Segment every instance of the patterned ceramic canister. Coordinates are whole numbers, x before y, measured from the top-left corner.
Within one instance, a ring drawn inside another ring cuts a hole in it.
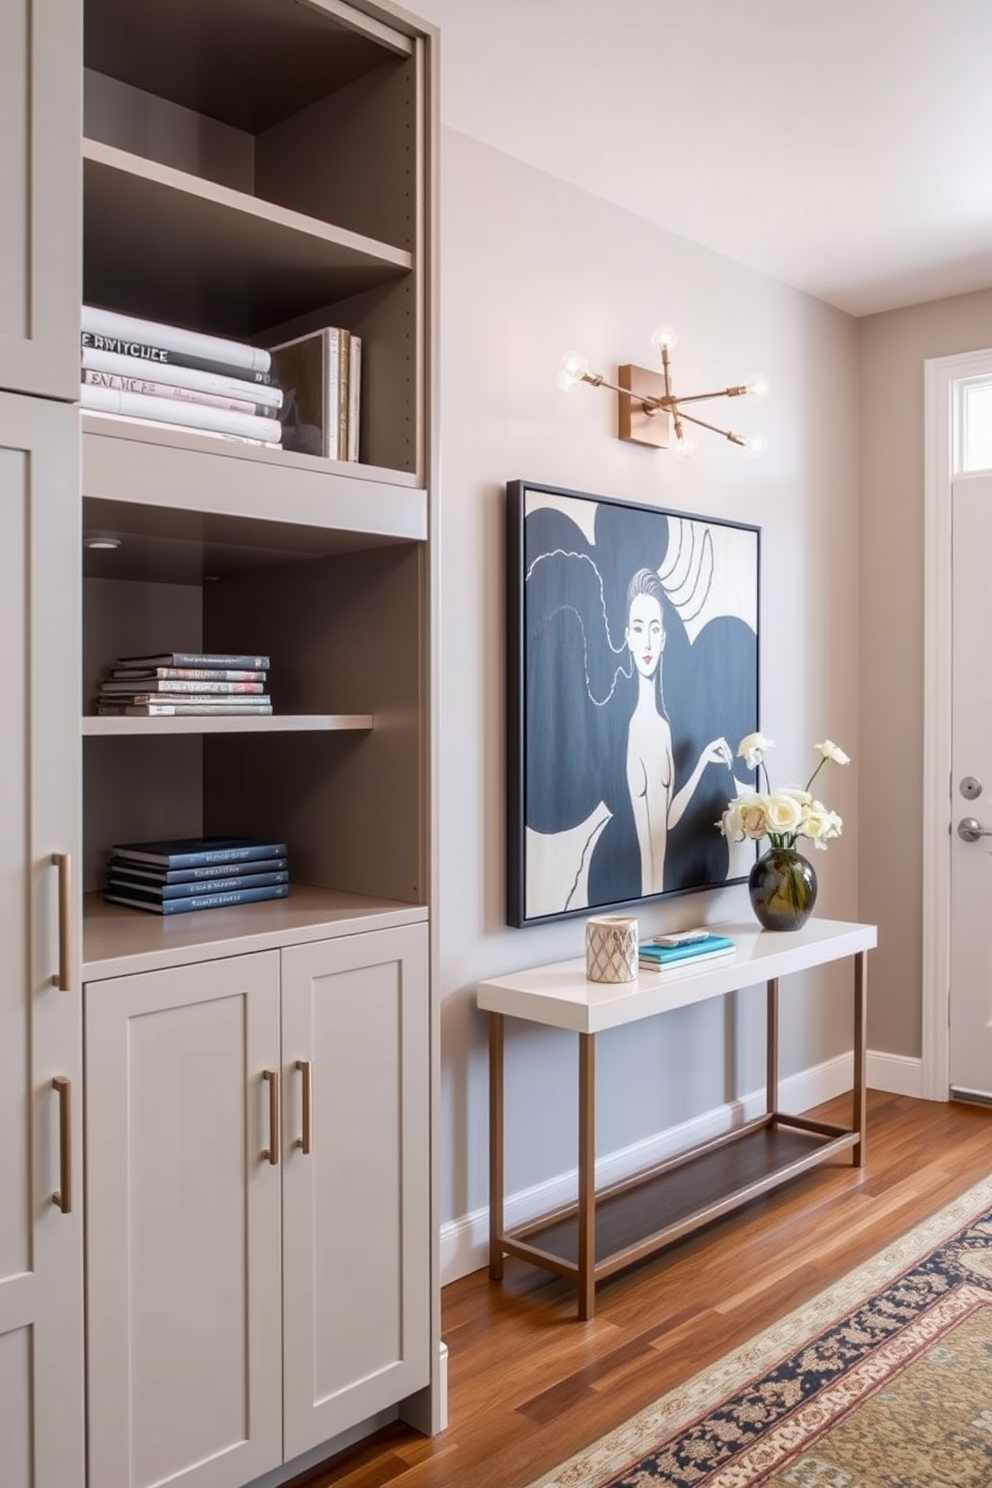
[[[586,926],[586,950],[587,980],[602,983],[622,983],[636,980],[638,973],[638,923],[636,918],[620,916],[599,916],[588,920]]]

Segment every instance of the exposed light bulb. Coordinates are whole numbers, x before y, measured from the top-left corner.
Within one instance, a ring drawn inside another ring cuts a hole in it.
[[[693,439],[684,436],[681,440],[677,439],[671,447],[672,452],[677,459],[684,460],[688,460],[694,457],[697,452],[697,446]]]
[[[744,384],[747,396],[758,401],[762,401],[767,398],[770,388],[768,377],[761,373],[752,373],[745,379]]]
[[[676,345],[678,338],[675,332],[670,326],[660,325],[651,334],[651,343],[660,351],[664,350],[672,351]]]
[[[752,457],[757,457],[765,450],[765,441],[763,437],[759,435],[749,435],[743,437],[741,443],[743,448],[748,455]]]
[[[574,351],[570,351],[565,353],[561,360],[556,380],[558,388],[562,391],[567,392],[572,391],[583,379],[588,372],[588,361],[582,354]]]

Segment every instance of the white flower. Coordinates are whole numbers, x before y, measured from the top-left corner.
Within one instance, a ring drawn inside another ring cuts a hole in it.
[[[815,746],[823,759],[842,765],[850,763],[850,756],[839,746],[828,739]]]
[[[775,742],[759,732],[753,732],[741,740],[737,749],[737,756],[744,759],[748,769],[755,769],[761,764],[765,751],[775,747]]]
[[[811,794],[812,783],[828,761],[841,764],[849,763],[849,756],[829,739],[817,745],[817,763],[804,787],[788,786],[772,793],[763,757],[765,750],[775,747],[773,741],[756,731],[742,739],[737,752],[750,768],[762,767],[767,790],[763,793],[737,784],[737,795],[728,805],[716,825],[727,839],[738,842],[748,839],[756,841],[767,835],[774,849],[793,848],[798,838],[808,838],[817,849],[825,849],[828,841],[841,835],[842,819]]]
[[[802,824],[803,808],[793,795],[783,792],[771,794],[767,799],[764,812],[767,822],[767,829],[770,834],[792,834],[798,832]]]

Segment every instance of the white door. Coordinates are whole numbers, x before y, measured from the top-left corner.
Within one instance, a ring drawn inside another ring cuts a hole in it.
[[[429,1037],[426,926],[419,924],[288,948],[282,951],[286,1156],[284,1175],[284,1430],[287,1461],[428,1384],[430,1375]]]
[[[992,1097],[992,473],[956,477],[952,486],[952,726],[949,1082],[953,1093]]]
[[[90,983],[85,991],[89,1480],[93,1488],[236,1488],[282,1462],[281,1395],[279,1052],[279,952],[272,951]]]
[[[84,1478],[81,1096],[82,1050],[78,923],[70,866],[78,866],[80,839],[80,663],[77,648],[79,607],[78,420],[74,408],[0,393],[0,661],[6,720],[0,745],[0,1282],[0,1483],[5,1488],[81,1488]]]

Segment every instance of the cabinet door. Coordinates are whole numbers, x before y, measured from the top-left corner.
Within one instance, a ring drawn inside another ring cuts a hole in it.
[[[52,855],[64,855],[66,867],[78,863],[80,838],[79,659],[75,653],[79,618],[78,437],[75,409],[0,393],[0,661],[6,721],[0,749],[0,1222],[0,1478],[5,1488],[79,1488],[83,1481],[83,1311],[80,1129],[81,1069],[81,997],[78,979],[78,941],[68,873],[60,879]]]
[[[279,1070],[279,952],[272,951],[88,984],[85,992],[86,1095],[89,1482],[102,1488],[147,1488],[167,1481],[174,1488],[235,1488],[281,1462],[280,1168],[269,1161],[273,1136],[270,1094]]]
[[[284,1406],[285,1455],[288,1460],[427,1384],[429,1376],[430,1244],[428,1103],[429,1053],[426,925],[416,925],[283,949],[282,953],[286,1160],[283,1176]],[[304,1076],[310,1068],[309,1152],[304,1149]]]
[[[80,160],[82,54],[82,6],[78,0],[0,0],[0,140],[4,141],[0,156],[0,387],[67,399],[78,399],[81,277]]]

